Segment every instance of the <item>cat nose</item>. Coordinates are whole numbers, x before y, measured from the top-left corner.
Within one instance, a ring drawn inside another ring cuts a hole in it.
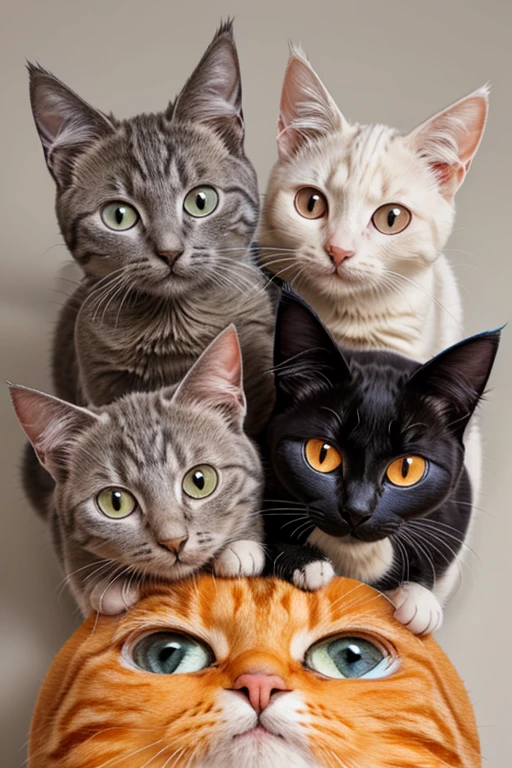
[[[185,537],[158,542],[167,549],[177,555],[182,552],[188,539],[188,536],[183,536]]]
[[[258,713],[262,712],[280,692],[289,691],[281,677],[272,674],[258,673],[245,673],[236,678],[233,685],[233,689],[238,690],[244,694],[248,699],[253,709]]]
[[[161,251],[157,251],[157,256],[165,262],[171,266],[183,255],[184,250],[163,250]]]
[[[355,528],[364,523],[371,518],[371,514],[366,509],[348,508],[343,508],[343,516],[352,527]]]
[[[327,248],[327,252],[336,267],[340,265],[342,261],[355,255],[355,252],[351,250],[346,250],[337,246],[332,244],[328,244]]]

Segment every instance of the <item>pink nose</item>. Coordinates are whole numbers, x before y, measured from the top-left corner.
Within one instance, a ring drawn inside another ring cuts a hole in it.
[[[246,673],[239,676],[234,683],[233,688],[241,691],[245,694],[254,710],[259,713],[265,709],[269,704],[273,695],[279,692],[288,690],[285,685],[284,681],[277,675],[270,675],[259,673]]]
[[[331,258],[335,266],[338,267],[344,259],[353,257],[355,255],[355,251],[347,250],[334,245],[330,244],[327,247],[327,251]]]

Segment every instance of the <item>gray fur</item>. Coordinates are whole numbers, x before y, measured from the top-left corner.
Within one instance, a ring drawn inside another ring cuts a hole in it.
[[[137,587],[144,578],[179,580],[204,567],[222,575],[255,575],[263,569],[262,528],[260,513],[263,476],[258,452],[242,428],[244,414],[242,389],[238,397],[236,386],[227,385],[217,398],[210,384],[218,374],[208,361],[213,345],[203,355],[180,386],[149,393],[131,393],[104,407],[85,409],[23,387],[11,387],[16,413],[40,460],[55,480],[55,491],[38,500],[45,507],[55,546],[71,589],[84,615],[94,608],[114,614],[137,599]],[[140,507],[126,519],[112,520],[101,513],[96,501],[99,491],[108,487],[121,487],[133,493]],[[197,501],[182,492],[182,480],[189,469],[202,464],[214,465],[221,480],[212,496]],[[160,542],[189,536],[179,560]],[[237,545],[249,546],[251,562],[226,566],[226,556],[240,559]],[[115,590],[115,599],[109,603],[109,590]]]
[[[176,99],[163,113],[138,116],[121,121],[92,108],[50,73],[30,65],[31,105],[49,168],[57,184],[56,214],[67,245],[86,277],[62,311],[53,350],[53,372],[56,394],[73,402],[100,405],[133,390],[150,390],[179,381],[211,340],[230,323],[236,324],[242,345],[248,406],[247,431],[254,435],[262,426],[273,402],[273,381],[270,375],[274,311],[264,278],[253,262],[249,249],[260,211],[256,175],[245,154],[239,65],[230,22],[221,26],[199,64]],[[140,221],[130,230],[119,232],[107,228],[100,217],[105,203],[119,200],[132,204],[140,213]],[[206,184],[215,187],[220,198],[217,210],[203,218],[193,218],[183,208],[183,199],[192,188]],[[171,251],[183,252],[171,266],[159,254]]]

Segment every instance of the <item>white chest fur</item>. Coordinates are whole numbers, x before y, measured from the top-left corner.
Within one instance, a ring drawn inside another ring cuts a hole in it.
[[[316,528],[308,538],[308,543],[321,549],[330,560],[338,575],[356,579],[370,584],[376,582],[387,573],[393,563],[393,546],[388,538],[375,542],[359,542],[354,540],[348,541],[329,535]]]

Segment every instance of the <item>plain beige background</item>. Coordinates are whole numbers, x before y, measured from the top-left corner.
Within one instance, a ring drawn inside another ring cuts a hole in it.
[[[473,168],[458,195],[457,227],[449,243],[449,255],[462,285],[468,335],[510,321],[511,248],[510,238],[512,166],[510,149],[512,117],[510,37],[512,6],[509,2],[460,0],[362,0],[356,1],[258,0],[243,2],[99,0],[3,0],[0,36],[1,123],[0,378],[49,390],[48,351],[56,314],[71,286],[55,278],[70,259],[59,235],[53,208],[54,191],[29,110],[25,57],[42,63],[99,108],[122,116],[159,109],[177,92],[200,58],[221,17],[234,13],[243,79],[248,153],[258,169],[262,191],[275,153],[275,127],[281,81],[287,57],[287,40],[302,41],[316,68],[347,117],[363,122],[381,121],[405,130],[489,80],[493,85],[489,123]],[[510,653],[512,556],[510,500],[512,411],[509,404],[512,363],[512,327],[508,327],[493,376],[491,397],[484,407],[485,462],[484,493],[463,590],[452,604],[439,638],[464,679],[474,704],[482,741],[485,767],[510,768],[512,685]],[[4,391],[0,387],[1,431],[2,515],[0,519],[1,663],[0,682],[2,768],[17,768],[23,764],[30,714],[40,681],[52,657],[78,621],[70,597],[59,592],[61,579],[45,530],[24,501],[18,481],[19,456],[23,441]]]

